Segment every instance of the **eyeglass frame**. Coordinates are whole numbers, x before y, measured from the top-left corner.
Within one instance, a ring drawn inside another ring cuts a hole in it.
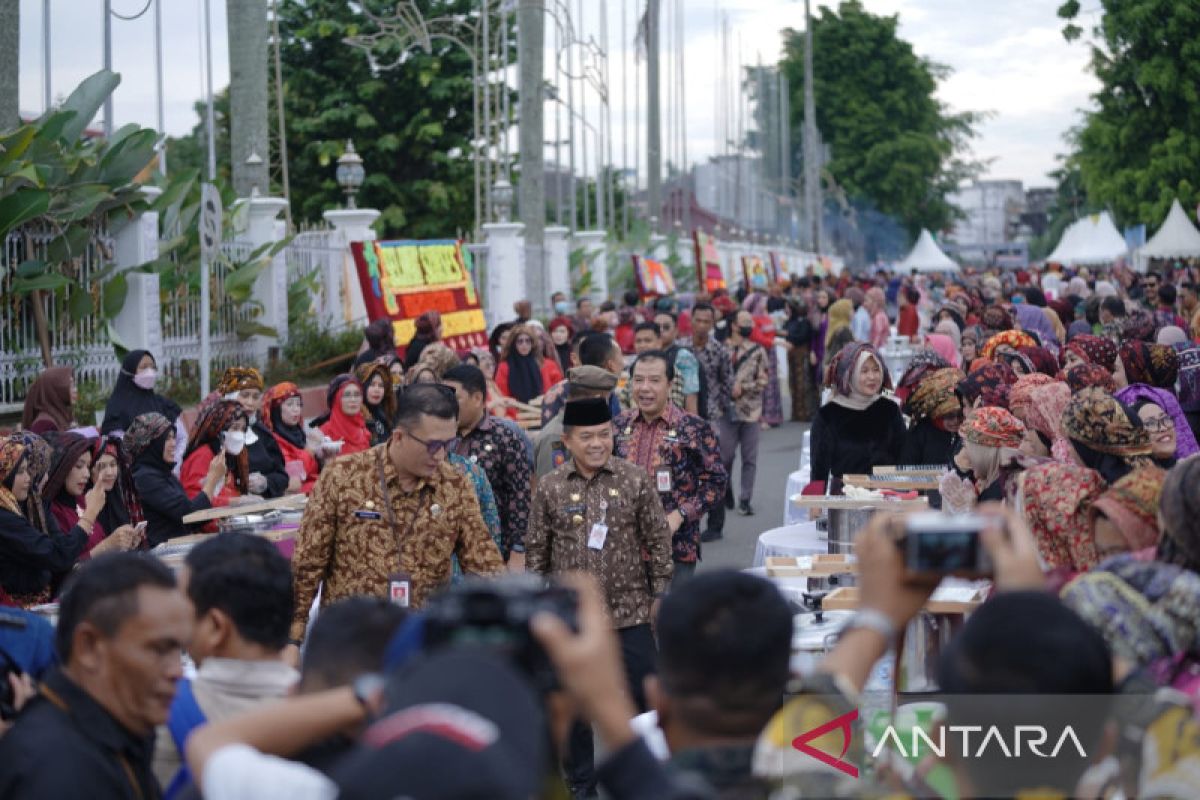
[[[1161,416],[1155,417],[1150,420],[1141,419],[1143,427],[1150,433],[1156,433],[1174,429],[1175,424],[1173,419],[1168,414],[1162,414]],[[1154,423],[1153,427],[1149,424],[1152,420]]]
[[[436,457],[439,451],[445,449],[447,456],[451,454],[461,440],[461,437],[455,437],[445,440],[438,440],[430,441],[424,440],[417,436],[407,427],[400,426],[407,436],[425,447],[428,455],[431,458]]]

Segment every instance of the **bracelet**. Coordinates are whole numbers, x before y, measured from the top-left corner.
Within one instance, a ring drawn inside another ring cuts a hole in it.
[[[290,645],[298,647],[301,647],[302,643],[302,640],[293,638],[289,638],[286,642]]]
[[[878,609],[864,608],[857,610],[840,632],[843,634],[853,629],[858,628],[874,631],[884,637],[890,645],[895,641],[897,634],[897,628],[890,618]]]

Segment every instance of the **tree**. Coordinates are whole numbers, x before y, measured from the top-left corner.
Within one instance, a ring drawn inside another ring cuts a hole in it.
[[[1112,210],[1119,225],[1160,224],[1176,196],[1186,208],[1200,201],[1200,82],[1200,6],[1190,0],[1100,0],[1102,14],[1090,32],[1091,68],[1101,85],[1094,97],[1095,108],[1085,113],[1073,157],[1090,200]],[[1059,7],[1059,16],[1068,21],[1063,33],[1068,42],[1082,38],[1084,30],[1075,24],[1081,5],[1073,0]]]
[[[264,194],[269,194],[267,167],[270,159],[268,136],[268,21],[266,0],[226,0],[230,77],[229,93],[231,134],[230,139],[233,186],[239,196],[249,196],[255,186]],[[246,163],[254,156],[258,157],[257,163]]]
[[[963,181],[978,174],[982,166],[963,157],[981,115],[974,112],[952,113],[934,96],[939,82],[949,74],[948,68],[917,56],[909,43],[897,36],[898,17],[870,15],[857,0],[846,0],[835,11],[823,6],[813,18],[813,55],[817,124],[830,151],[824,170],[853,200],[867,200],[877,209],[898,218],[913,236],[922,228],[946,229],[958,213],[945,197]],[[784,30],[785,55],[781,64],[790,86],[794,131],[802,122],[804,71],[804,32]]]
[[[198,120],[189,134],[180,138],[169,137],[167,147],[170,157],[170,170],[172,174],[194,170],[207,179],[206,101],[197,101],[194,105]],[[228,184],[232,181],[230,162],[231,155],[230,134],[229,93],[226,89],[214,94],[214,122],[216,137],[216,164],[218,181]]]

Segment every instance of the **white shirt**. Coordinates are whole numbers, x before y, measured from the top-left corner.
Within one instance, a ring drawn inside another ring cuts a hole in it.
[[[338,787],[321,772],[306,765],[262,753],[245,744],[232,744],[219,749],[207,760],[202,777],[203,797],[207,800],[334,800],[338,795]]]

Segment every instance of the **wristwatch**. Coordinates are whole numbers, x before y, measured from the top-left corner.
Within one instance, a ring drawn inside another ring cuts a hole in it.
[[[355,698],[364,709],[369,717],[374,716],[374,704],[378,695],[382,692],[387,682],[383,676],[377,673],[369,672],[357,676],[351,684],[352,691]]]
[[[863,608],[857,610],[842,629],[841,634],[856,628],[871,630],[881,635],[890,643],[894,642],[898,632],[896,626],[888,616],[879,610],[870,608]]]

